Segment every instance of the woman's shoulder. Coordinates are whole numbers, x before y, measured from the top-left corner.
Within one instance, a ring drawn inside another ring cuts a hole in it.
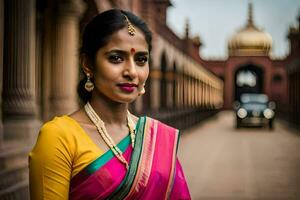
[[[48,129],[59,128],[65,126],[68,122],[68,116],[64,115],[60,116],[56,116],[52,119],[48,121],[47,121],[43,124],[41,129]]]
[[[59,117],[55,117],[51,120],[45,123],[41,128],[35,144],[32,150],[29,154],[30,160],[35,160],[36,162],[47,163],[58,162],[62,161],[68,163],[68,167],[72,159],[75,154],[75,143],[73,138],[71,134],[69,134],[73,131],[67,131],[65,127],[68,127],[68,118],[65,116],[61,116]],[[62,158],[57,161],[57,157]]]
[[[57,136],[61,136],[59,137],[71,135],[68,133],[70,133],[77,128],[76,124],[70,117],[66,115],[61,115],[63,116],[57,116],[55,117],[51,120],[44,123],[40,130],[40,134],[46,135],[50,134],[52,137]]]

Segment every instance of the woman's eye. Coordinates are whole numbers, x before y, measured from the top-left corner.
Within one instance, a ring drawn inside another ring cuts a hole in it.
[[[146,64],[148,60],[149,59],[145,56],[140,56],[136,58],[135,61],[138,65],[142,66]]]
[[[113,63],[117,63],[115,64],[120,63],[124,60],[123,59],[121,56],[117,55],[110,55],[109,57],[109,61]]]

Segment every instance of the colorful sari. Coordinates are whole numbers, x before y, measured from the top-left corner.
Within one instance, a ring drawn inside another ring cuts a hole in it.
[[[91,199],[109,199],[113,200],[118,199],[123,199],[130,200],[135,199],[152,200],[169,199],[173,200],[178,199],[191,199],[181,166],[176,156],[177,152],[179,136],[179,131],[156,120],[146,117],[140,117],[136,127],[136,136],[134,149],[132,148],[129,135],[125,138],[117,145],[123,153],[124,158],[128,161],[130,166],[127,171],[125,167],[113,154],[110,150],[92,162],[86,167],[71,179],[69,198],[73,200],[84,199],[86,200]]]

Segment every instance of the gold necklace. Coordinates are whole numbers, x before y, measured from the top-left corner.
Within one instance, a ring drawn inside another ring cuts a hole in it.
[[[89,102],[84,106],[84,108],[88,116],[94,124],[96,127],[100,135],[104,141],[109,147],[117,158],[119,160],[124,164],[125,164],[127,170],[129,167],[129,165],[125,158],[123,156],[121,150],[117,147],[115,143],[108,133],[105,127],[105,125],[103,121],[98,115],[92,107]],[[130,116],[131,115],[129,111],[127,111],[127,125],[129,129],[131,140],[132,147],[134,148],[135,136],[135,131],[132,127],[136,126]]]

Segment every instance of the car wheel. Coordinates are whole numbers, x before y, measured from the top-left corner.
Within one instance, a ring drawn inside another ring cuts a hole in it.
[[[273,130],[274,126],[273,128],[273,120],[269,120],[269,129],[272,130]]]
[[[239,129],[241,127],[241,123],[239,119],[237,119],[236,122],[236,129]]]

